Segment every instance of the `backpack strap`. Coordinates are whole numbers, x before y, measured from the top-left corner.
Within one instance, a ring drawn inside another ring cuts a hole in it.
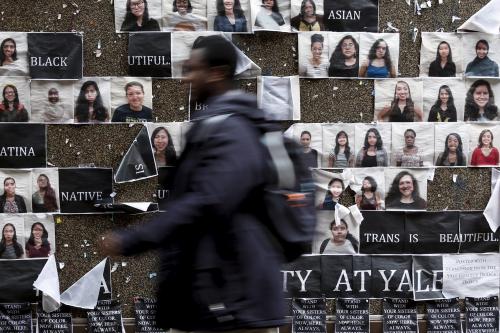
[[[296,181],[293,162],[292,162],[284,144],[283,134],[279,131],[265,132],[262,137],[262,141],[270,153],[272,162],[275,168],[278,179],[278,188],[287,189],[292,189],[295,187]]]
[[[325,250],[327,246],[329,241],[330,241],[330,238],[325,239],[322,243],[321,243],[319,251],[320,255],[321,253],[322,255]]]

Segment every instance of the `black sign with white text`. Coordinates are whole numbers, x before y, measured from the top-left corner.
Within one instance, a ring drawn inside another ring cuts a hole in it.
[[[446,299],[433,301],[426,303],[427,313],[427,333],[461,333],[460,307],[456,298]]]
[[[61,213],[96,213],[101,212],[94,204],[111,203],[114,202],[110,196],[113,191],[112,186],[112,169],[108,168],[61,168],[59,171],[59,195],[61,206]]]
[[[112,298],[112,290],[111,269],[110,261],[109,257],[107,261],[106,261],[103,273],[103,277],[101,281],[101,287],[99,291],[98,300],[111,300]]]
[[[324,22],[325,30],[330,31],[378,32],[378,0],[324,0]]]
[[[71,313],[57,312],[59,311],[48,313],[41,311],[37,315],[37,325],[38,333],[72,333],[72,318]]]
[[[372,297],[381,298],[390,297],[413,298],[412,273],[412,256],[372,256],[372,280]]]
[[[383,333],[418,333],[418,326],[416,304],[412,299],[393,299],[389,298],[384,300],[383,305]]]
[[[484,333],[499,333],[499,307],[497,295],[492,297],[484,298],[473,298],[467,297],[465,298],[466,308],[466,326],[467,332]]]
[[[336,298],[341,297],[345,298],[354,297],[368,297],[371,293],[371,288],[370,277],[373,273],[371,269],[372,265],[372,258],[368,256],[332,255],[323,255],[321,258],[321,290],[325,293],[326,297],[332,297]]]
[[[320,261],[322,256],[319,256],[302,256],[293,262],[283,265],[281,270],[283,282],[283,291],[286,297],[321,297],[321,263]]]
[[[326,333],[326,306],[324,298],[314,298],[304,299],[298,298],[292,300],[292,312],[293,316],[292,329],[293,333],[311,332],[320,333]]]
[[[155,77],[171,77],[171,34],[166,32],[161,33],[157,32],[152,33],[140,32],[138,33],[130,33],[129,36],[128,57],[129,75],[132,76]]]
[[[405,212],[388,212],[364,211],[363,216],[364,218],[360,228],[360,253],[383,254],[393,254],[404,253],[405,247]]]
[[[9,304],[0,304],[0,332],[30,333],[32,330],[32,326],[31,307],[30,303],[13,303]]]
[[[30,70],[30,76],[34,79],[78,79],[82,78],[83,68],[83,36],[78,33],[28,33],[28,58]]]
[[[0,168],[41,168],[46,167],[46,126],[42,124],[11,124],[5,123],[0,125]]]
[[[414,296],[414,300],[418,300],[441,299],[445,297],[442,292],[443,278],[443,261],[442,256],[413,256],[413,274]]]
[[[159,205],[162,207],[167,203],[172,189],[173,180],[175,173],[175,167],[165,166],[167,167],[158,167],[158,184],[156,193],[156,197]]]
[[[336,309],[335,332],[338,333],[369,333],[369,300],[367,299],[354,298],[350,299],[336,298]]]
[[[134,299],[135,321],[135,332],[140,333],[163,333],[167,331],[158,328],[156,325],[157,303],[156,300],[146,298],[136,297]]]
[[[500,231],[499,229],[495,235],[492,231],[482,212],[460,212],[460,236],[462,242],[460,246],[460,253],[474,253],[497,252],[499,251],[499,239]]]
[[[88,326],[88,332],[93,333],[122,333],[122,313],[120,305],[116,300],[111,300],[107,301],[99,301],[97,304],[96,309],[87,312]]]
[[[36,302],[39,295],[33,286],[33,284],[42,270],[47,260],[46,258],[44,259],[34,259],[12,260],[0,260],[0,303],[11,302]]]

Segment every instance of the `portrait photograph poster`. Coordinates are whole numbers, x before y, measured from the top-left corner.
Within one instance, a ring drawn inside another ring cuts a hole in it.
[[[335,220],[335,211],[323,211],[316,211],[317,222],[312,249],[312,254],[354,254],[359,252],[359,224],[354,221],[349,215],[340,218],[340,222]]]
[[[491,150],[490,154],[499,154],[500,144],[500,124],[495,123],[491,124],[485,123],[478,124],[469,124],[469,160],[469,166],[485,167],[498,166],[498,157],[496,163],[490,161],[490,163],[474,162],[473,156],[475,152],[478,156],[484,143],[481,134],[485,134],[488,132],[492,134],[493,138],[491,141]],[[483,152],[480,154],[484,156]]]
[[[116,32],[122,32],[131,31],[134,29],[130,27],[133,26],[135,22],[130,23],[125,21],[127,13],[127,0],[115,0],[114,3],[114,8],[115,28]],[[150,20],[155,20],[158,27],[162,19],[162,0],[146,0],[147,4],[147,12]],[[132,18],[135,18],[131,11],[129,15],[132,15]]]
[[[112,77],[111,82],[111,109],[113,112],[122,105],[129,104],[127,98],[127,94],[125,90],[126,83],[136,82],[140,83],[143,87],[144,93],[144,99],[142,105],[147,107],[151,109],[153,108],[152,97],[152,78],[132,77]],[[153,116],[154,118],[154,111]]]
[[[112,77],[83,77],[82,79],[74,83],[73,94],[75,108],[74,109],[74,123],[88,123],[111,122],[111,87]],[[120,92],[120,88],[115,86],[114,88],[117,100],[122,100],[122,96],[125,97],[126,93],[123,86]],[[90,110],[89,105],[92,102],[93,111]],[[117,101],[116,107],[120,105]],[[126,98],[123,99],[125,104]]]
[[[446,32],[422,32],[421,34],[422,42],[420,52],[420,77],[434,77],[438,76],[455,77],[461,77],[464,71],[463,62],[463,51],[461,34]],[[447,55],[447,59],[444,67],[441,63],[441,53],[443,56]]]
[[[324,78],[328,77],[329,61],[329,46],[328,33],[324,32],[305,32],[299,34],[298,38],[299,52],[299,77],[316,78]]]
[[[450,122],[463,121],[464,117],[465,97],[467,92],[464,80],[459,78],[440,78],[435,77],[422,80],[423,90],[423,121],[434,122]]]
[[[0,91],[5,95],[9,86],[11,91],[12,90],[17,97],[19,101],[18,111],[15,116],[4,115],[0,115],[0,122],[26,122],[29,120],[31,113],[31,105],[30,86],[30,82],[29,77],[14,77],[0,76]],[[6,96],[2,96],[2,100],[5,99]]]
[[[290,10],[291,4],[290,0],[274,0],[268,2],[268,6],[272,8],[267,8],[263,0],[250,0],[251,4],[251,8],[253,31],[263,30],[272,31],[291,32],[290,21]]]
[[[348,167],[353,167],[355,158],[355,124],[335,124],[322,124],[322,148],[321,152],[322,160],[321,165],[328,168],[341,167],[340,164],[344,161],[339,162],[338,157],[335,152],[337,145],[339,154],[342,146],[344,149],[344,157],[348,149],[349,153],[349,158],[346,162]],[[341,136],[345,137],[345,143],[343,147],[339,142]]]
[[[442,159],[446,157],[446,151],[449,151],[449,147],[450,143],[448,143],[447,139],[455,134],[459,136],[456,150],[457,154],[462,156],[463,161],[463,165],[456,165],[459,166],[466,166],[468,160],[470,148],[472,143],[470,139],[469,127],[463,123],[440,123],[435,125],[435,130],[434,161],[435,161],[434,165],[439,166],[443,166],[450,163],[443,162]]]
[[[250,0],[232,0],[233,5],[234,23],[233,25],[226,16],[225,11],[224,0],[209,0],[207,3],[207,11],[208,31],[219,31],[241,33],[252,33],[251,8]]]
[[[180,156],[184,143],[184,137],[186,133],[183,122],[169,122],[167,123],[147,123],[146,125],[151,142],[153,151],[155,155],[155,160],[159,151],[169,150],[169,154],[173,153],[176,159]],[[165,134],[165,130],[167,135],[167,142],[158,142],[158,138],[156,141],[154,133],[161,134]],[[175,166],[176,160],[172,161],[168,161],[168,157],[167,155],[166,165],[161,165],[156,161],[156,167],[171,166]],[[167,148],[163,147],[166,144]]]
[[[378,167],[373,167],[369,168],[356,168],[350,169],[351,176],[349,180],[349,186],[352,191],[355,192],[355,201],[361,211],[370,208],[370,209],[383,210],[385,206],[384,202],[386,193],[385,190],[385,169]],[[370,186],[370,190],[373,194],[374,202],[372,198],[368,199],[364,192],[368,190],[365,188],[365,183]]]
[[[72,123],[74,116],[74,102],[73,93],[74,81],[57,80],[59,81],[51,80],[52,81],[42,80],[33,80],[31,83],[31,101],[32,105],[30,122],[45,123]]]
[[[326,210],[335,211],[335,204],[339,202],[339,200],[342,196],[348,184],[349,184],[348,180],[344,179],[344,175],[342,173],[334,172],[327,171],[319,169],[314,169],[312,173],[316,188],[315,203],[315,207],[319,210]],[[332,197],[332,187],[337,187],[336,197]]]
[[[322,147],[322,124],[316,123],[296,123],[284,133],[300,143],[304,148],[311,148],[310,153],[311,157],[307,159],[311,161],[310,167],[317,167],[321,165]],[[306,141],[300,139],[304,136],[304,138],[310,138]],[[314,156],[316,156],[316,163],[314,163]]]
[[[434,134],[434,127],[424,123],[392,123],[392,144],[391,165],[401,167],[428,167],[434,165],[434,145],[435,141]],[[411,152],[405,149],[409,143]],[[409,142],[407,136],[414,137]]]
[[[389,168],[385,170],[385,179],[386,201],[385,199],[386,210],[425,210],[427,205],[427,189],[428,169],[397,169]],[[404,204],[402,200],[407,190],[413,197],[413,201],[409,204]],[[394,200],[392,201],[388,200],[391,193],[394,193]],[[411,184],[408,183],[411,177]]]
[[[10,44],[14,46],[14,50],[12,53],[13,62],[9,63],[1,64],[0,69],[0,76],[29,76],[28,46],[27,32],[0,32],[1,52],[5,52],[3,50],[4,45]]]
[[[359,76],[369,78],[383,78],[396,77],[398,72],[399,56],[399,33],[362,33],[360,36],[360,71]],[[383,52],[383,57],[379,59],[376,57],[378,46]],[[380,61],[383,65],[383,66],[371,64],[375,60]],[[373,56],[370,56],[370,51],[374,52]],[[387,63],[390,59],[391,65]]]
[[[464,71],[464,76],[477,77],[499,77],[500,52],[500,36],[497,34],[473,33],[462,34],[463,61]],[[484,49],[483,52],[486,52],[486,57],[481,60],[477,59],[479,46]],[[484,42],[480,43],[480,41],[486,41],[486,45]]]
[[[382,141],[382,145],[380,150],[385,150],[387,157],[385,165],[377,165],[380,166],[389,166],[389,160],[391,152],[392,130],[392,123],[379,123],[371,124],[355,123],[355,137],[354,144],[357,160],[362,160],[363,150],[364,145],[367,140],[367,136],[371,133],[373,133],[372,129],[375,129],[379,134]],[[363,165],[355,165],[358,167]]]
[[[409,112],[409,106],[413,103],[414,112],[413,121],[424,121],[419,119],[418,118],[418,111],[422,112],[423,108],[423,99],[422,95],[423,89],[423,82],[419,79],[407,78],[398,79],[376,80],[375,83],[375,96],[374,121],[392,121],[390,119],[404,117],[410,118],[411,117],[404,112]],[[399,103],[404,99],[405,105],[402,111]],[[400,91],[400,89],[405,89],[404,91]]]
[[[162,0],[162,31],[173,31],[177,32],[182,31],[189,32],[198,31],[207,31],[207,0]]]

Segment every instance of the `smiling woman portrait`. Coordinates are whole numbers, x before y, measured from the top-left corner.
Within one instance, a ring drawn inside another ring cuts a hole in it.
[[[241,7],[240,0],[217,0],[217,15],[214,20],[214,31],[233,32],[247,32],[247,20]]]
[[[143,105],[144,99],[144,88],[141,82],[133,81],[129,82],[125,85],[125,90],[128,103],[120,106],[113,112],[112,122],[145,122],[152,121],[152,110],[148,107]]]
[[[466,121],[493,121],[498,120],[498,107],[495,105],[494,94],[490,84],[488,81],[481,79],[474,82],[469,89],[466,95],[464,119]]]
[[[397,174],[392,183],[386,197],[386,208],[389,209],[421,210],[427,207],[426,201],[422,198],[420,196],[418,183],[415,177],[408,171],[402,171]]]
[[[404,122],[423,121],[423,113],[420,107],[416,106],[412,98],[409,84],[405,81],[397,81],[394,91],[394,95],[390,105],[385,106],[377,115],[377,120],[384,120],[387,116],[389,122]]]
[[[149,18],[148,5],[147,0],[127,0],[126,5],[126,13],[125,18],[120,30],[123,31],[161,31],[158,23],[155,19]]]

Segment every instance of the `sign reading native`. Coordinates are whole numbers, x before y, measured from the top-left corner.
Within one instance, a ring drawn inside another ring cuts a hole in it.
[[[324,298],[320,298],[302,299],[298,298],[293,300],[292,305],[293,318],[292,329],[293,333],[309,332],[322,333],[326,333],[326,306]]]
[[[13,304],[0,304],[0,332],[30,333],[31,333],[32,329],[31,307],[29,303],[17,303]]]
[[[353,31],[378,32],[378,0],[324,0],[324,20],[325,30],[330,31]]]
[[[28,55],[30,70],[30,74],[33,79],[78,79],[82,78],[83,70],[83,36],[79,33],[28,33]]]
[[[336,309],[335,332],[340,333],[369,333],[369,300],[356,298],[350,299],[336,298]]]
[[[61,213],[96,213],[101,212],[95,205],[97,204],[112,203],[111,193],[113,192],[112,187],[112,169],[108,168],[61,168],[59,171],[59,196],[61,204]]]
[[[39,124],[9,124],[5,123],[0,125],[0,168],[35,168],[46,167],[46,129],[45,125]]]

